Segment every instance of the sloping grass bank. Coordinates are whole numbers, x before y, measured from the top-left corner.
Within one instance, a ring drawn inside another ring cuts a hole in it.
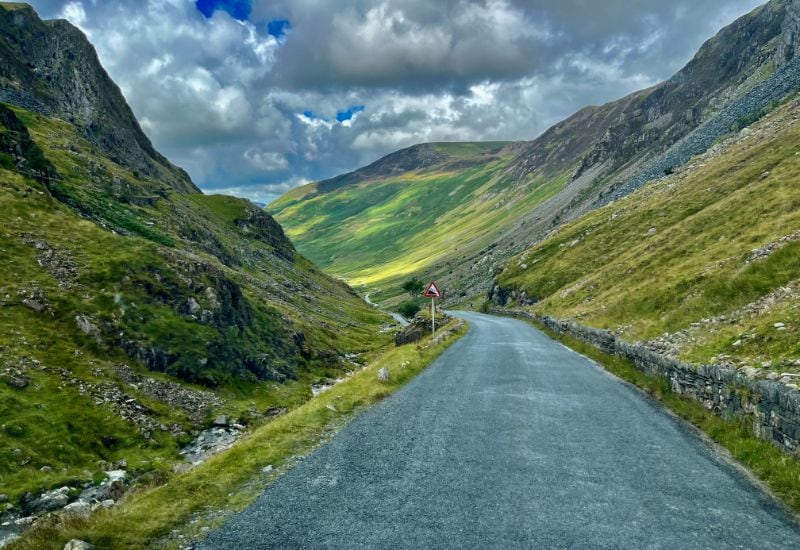
[[[36,526],[9,548],[15,550],[62,549],[69,539],[85,540],[101,548],[173,547],[177,545],[174,529],[191,538],[204,527],[221,523],[223,516],[247,507],[279,475],[292,466],[296,458],[307,454],[330,437],[357,414],[400,388],[430,364],[466,331],[462,329],[434,346],[426,338],[419,346],[409,345],[392,349],[378,357],[359,373],[299,407],[259,428],[232,448],[190,471],[172,478],[164,485],[135,492],[113,509],[96,513],[88,520],[54,519]],[[381,368],[389,369],[389,381],[379,381],[377,375]],[[187,528],[187,523],[198,518],[204,518]],[[268,465],[275,469],[271,472],[263,472]]]
[[[796,513],[800,515],[800,461],[784,453],[768,442],[760,440],[753,435],[751,423],[744,417],[723,418],[716,415],[699,404],[672,392],[669,382],[665,377],[650,377],[640,370],[628,359],[615,355],[606,354],[589,344],[570,336],[558,334],[541,324],[528,319],[521,319],[533,325],[551,338],[564,344],[575,351],[595,361],[611,373],[645,392],[678,416],[692,424],[716,443],[726,449],[734,459],[743,465],[768,487],[770,491]]]

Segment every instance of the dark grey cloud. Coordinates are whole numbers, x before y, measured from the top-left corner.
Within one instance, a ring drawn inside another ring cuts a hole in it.
[[[104,65],[120,86],[157,147],[188,170],[201,187],[267,201],[295,185],[353,169],[395,149],[425,140],[530,139],[585,105],[606,102],[669,77],[718,29],[757,6],[760,0],[602,0],[339,0],[253,0],[250,20],[238,21],[221,9],[207,19],[190,0],[33,0],[32,4],[45,17],[66,17],[85,31],[96,46]],[[289,31],[279,38],[270,34],[269,21],[289,20]],[[337,114],[351,108],[354,114],[349,120],[337,120]]]

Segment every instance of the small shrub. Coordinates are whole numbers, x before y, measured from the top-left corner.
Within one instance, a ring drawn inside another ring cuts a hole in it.
[[[397,312],[404,317],[409,318],[413,318],[421,309],[420,305],[413,301],[408,301],[398,305]]]
[[[1,167],[7,170],[15,170],[15,165],[14,160],[12,156],[4,152],[0,152],[0,167]]]

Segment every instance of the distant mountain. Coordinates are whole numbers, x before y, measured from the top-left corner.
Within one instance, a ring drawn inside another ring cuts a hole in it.
[[[389,341],[378,329],[390,318],[374,310],[346,285],[327,276],[300,255],[271,216],[247,200],[202,194],[186,175],[153,149],[117,88],[100,65],[93,49],[81,32],[64,21],[42,21],[28,5],[2,3],[0,11],[0,309],[0,486],[17,509],[25,492],[72,483],[97,469],[97,461],[127,460],[139,473],[178,460],[177,447],[221,410],[242,423],[269,417],[311,396],[310,384],[352,368],[355,354],[375,349]],[[6,507],[0,502],[0,520]]]
[[[648,182],[671,173],[724,137],[762,117],[800,86],[798,30],[800,26],[800,1],[774,0],[734,22],[705,43],[690,63],[666,82],[605,105],[586,107],[532,141],[508,144],[490,154],[480,148],[443,156],[436,143],[397,152],[353,173],[294,190],[267,207],[285,227],[298,249],[333,274],[384,289],[373,296],[379,300],[397,293],[396,282],[411,273],[440,279],[452,298],[484,292],[505,259],[533,244],[564,222],[628,194]]]

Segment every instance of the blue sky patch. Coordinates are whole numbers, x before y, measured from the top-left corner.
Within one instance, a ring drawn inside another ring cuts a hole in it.
[[[358,105],[356,106],[352,106],[346,110],[338,111],[336,115],[336,119],[339,123],[352,119],[355,114],[362,112],[366,108],[362,105]]]
[[[252,11],[252,5],[251,0],[195,0],[196,8],[207,18],[211,18],[215,11],[220,10],[226,11],[230,16],[240,21],[245,21],[249,19]]]
[[[291,24],[289,20],[281,19],[278,19],[267,22],[267,30],[268,34],[278,39],[284,37],[291,28]]]

